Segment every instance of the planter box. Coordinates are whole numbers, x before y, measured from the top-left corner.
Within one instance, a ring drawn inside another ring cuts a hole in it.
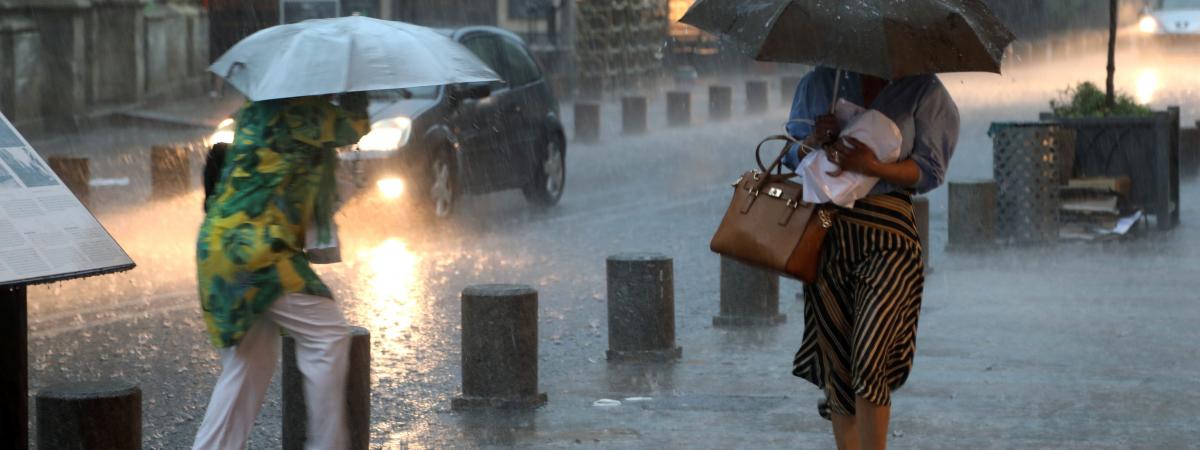
[[[1173,107],[1164,112],[1157,112],[1145,117],[1071,118],[1059,118],[1049,114],[1041,114],[1044,122],[1076,130],[1076,141],[1073,172],[1075,177],[1113,177],[1128,176],[1132,181],[1131,204],[1153,217],[1159,230],[1169,230],[1179,223],[1180,138],[1179,108]]]
[[[998,240],[1006,244],[1047,244],[1059,240],[1059,188],[1069,177],[1076,136],[1073,128],[1051,123],[993,123],[989,134],[993,139],[993,165],[995,184],[995,233]]]
[[[1194,178],[1200,175],[1200,122],[1197,122],[1196,127],[1190,128],[1185,128],[1180,130],[1180,164],[1181,176],[1184,178]]]

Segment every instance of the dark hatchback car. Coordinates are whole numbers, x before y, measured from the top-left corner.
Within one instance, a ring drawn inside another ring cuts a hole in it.
[[[495,27],[471,27],[454,30],[439,30],[470,49],[502,77],[502,82],[457,85],[372,92],[371,112],[372,130],[353,150],[340,153],[342,165],[353,173],[361,185],[370,187],[386,198],[408,197],[433,216],[444,217],[451,215],[460,196],[520,188],[532,205],[544,207],[555,205],[562,195],[565,182],[566,141],[556,98],[528,48],[516,34]]]

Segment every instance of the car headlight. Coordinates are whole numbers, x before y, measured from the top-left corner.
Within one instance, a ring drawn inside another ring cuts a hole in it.
[[[380,121],[372,124],[371,131],[360,139],[358,143],[358,149],[365,151],[387,151],[396,150],[405,146],[411,137],[412,125],[411,119],[407,117],[397,117],[397,118]]]
[[[397,198],[404,194],[405,186],[403,180],[396,178],[384,178],[376,181],[376,186],[379,191],[385,198],[393,199]]]
[[[1157,19],[1152,16],[1143,16],[1139,21],[1138,26],[1141,31],[1148,34],[1157,33],[1160,29],[1160,25]]]
[[[235,121],[231,118],[225,118],[219,125],[212,135],[208,139],[207,145],[211,146],[218,143],[232,144],[235,133]]]

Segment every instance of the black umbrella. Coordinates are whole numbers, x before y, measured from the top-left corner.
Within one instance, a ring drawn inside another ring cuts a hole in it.
[[[698,0],[680,21],[709,32],[730,38],[759,61],[799,63],[832,67],[892,79],[921,74],[976,71],[999,73],[1004,52],[1015,37],[993,14],[981,0]]]

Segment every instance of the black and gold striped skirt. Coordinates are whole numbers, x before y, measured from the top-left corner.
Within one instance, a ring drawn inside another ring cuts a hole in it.
[[[891,393],[905,382],[912,367],[924,279],[922,253],[911,198],[904,192],[873,196],[857,201],[854,209],[842,209],[824,244],[822,266],[817,280],[804,286],[804,332],[802,344],[794,359],[793,374],[825,390],[825,397],[818,409],[822,416],[830,419],[830,412],[850,416],[855,414],[855,397],[862,397],[876,405],[889,406]]]

